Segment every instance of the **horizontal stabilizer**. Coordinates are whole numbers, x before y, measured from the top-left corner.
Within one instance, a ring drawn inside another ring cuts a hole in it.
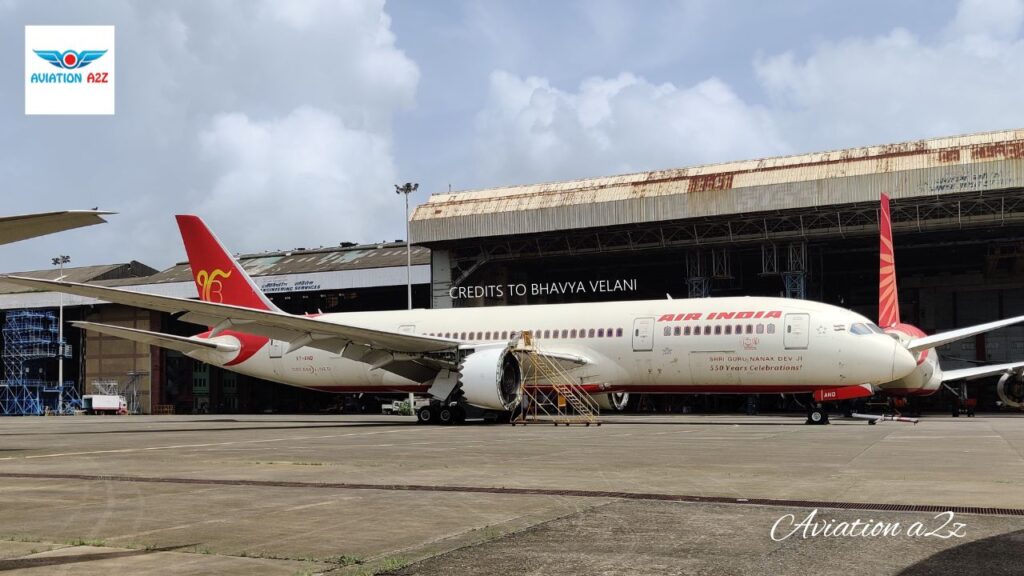
[[[214,350],[222,352],[234,352],[240,349],[239,345],[202,339],[160,333],[131,328],[81,321],[75,321],[70,323],[79,328],[164,348],[178,351],[186,354],[192,352],[203,350]]]
[[[907,345],[908,350],[914,353],[933,348],[959,340],[1005,327],[1024,322],[1024,315],[1015,317],[944,332],[911,340]]]
[[[947,382],[964,379],[969,380],[1002,373],[1013,370],[1024,369],[1024,362],[1009,363],[990,365],[972,367],[963,369],[943,371],[943,382]]]

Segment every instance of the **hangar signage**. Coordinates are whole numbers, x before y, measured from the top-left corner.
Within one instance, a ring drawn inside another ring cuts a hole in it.
[[[524,283],[458,286],[454,286],[449,289],[449,296],[453,299],[498,298],[509,296],[536,296],[633,292],[637,291],[637,281],[634,277],[626,279],[607,279],[583,281],[568,281]]]

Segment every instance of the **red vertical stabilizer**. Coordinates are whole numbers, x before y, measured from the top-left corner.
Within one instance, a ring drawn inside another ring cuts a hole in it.
[[[879,303],[878,324],[883,328],[893,327],[900,323],[900,318],[892,233],[889,198],[886,194],[881,194],[880,223],[880,262],[879,285]]]
[[[201,300],[263,310],[278,310],[260,290],[199,217],[190,215],[178,215],[176,218],[186,250],[196,286]]]

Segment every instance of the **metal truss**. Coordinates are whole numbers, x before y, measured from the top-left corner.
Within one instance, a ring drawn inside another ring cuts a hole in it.
[[[490,262],[630,251],[646,251],[670,248],[734,245],[763,245],[762,274],[778,274],[780,266],[774,243],[804,243],[808,240],[840,238],[878,234],[878,202],[864,202],[797,210],[748,213],[736,216],[647,223],[639,225],[591,229],[576,229],[525,236],[482,238],[438,245],[450,251],[453,285],[460,285],[482,266]],[[894,232],[977,229],[1024,223],[1024,188],[951,195],[933,196],[893,200],[891,207]],[[718,271],[713,255],[712,274]]]

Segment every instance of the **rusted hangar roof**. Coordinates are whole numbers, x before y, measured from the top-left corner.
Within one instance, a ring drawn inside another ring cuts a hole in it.
[[[384,243],[272,252],[237,256],[239,261],[261,289],[268,293],[363,288],[382,286],[404,285],[406,278],[406,251],[404,242]],[[196,297],[196,290],[188,263],[181,263],[159,272],[133,261],[132,263],[64,269],[66,279],[77,282],[86,282],[190,299]],[[54,307],[59,301],[57,294],[39,291],[0,282],[0,309]],[[428,248],[412,246],[412,283],[429,283],[430,252]],[[59,273],[55,269],[11,274],[41,278],[54,279]],[[96,300],[68,295],[63,301],[69,306],[96,303]]]
[[[1010,130],[822,152],[570,181],[435,194],[415,210],[411,220],[411,241],[425,244],[469,238],[525,234],[574,228],[586,228],[717,216],[876,201],[882,191],[897,199],[1024,186],[1024,130]]]
[[[238,255],[237,259],[246,272],[254,277],[370,269],[406,266],[406,250],[404,242],[387,243],[281,251]],[[184,262],[145,278],[145,284],[155,284],[171,282],[192,282],[192,275],[188,263]],[[413,266],[430,264],[430,250],[424,247],[411,246],[411,258]],[[138,279],[120,281],[109,285],[128,285],[139,284]]]

